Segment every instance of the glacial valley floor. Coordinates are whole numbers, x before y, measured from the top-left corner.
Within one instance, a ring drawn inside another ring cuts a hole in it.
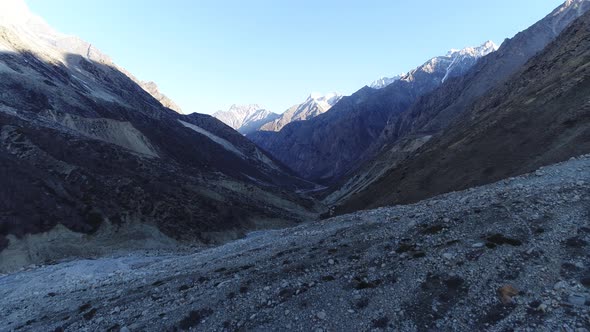
[[[589,331],[590,325],[590,154],[525,175],[485,186],[439,196],[416,204],[365,211],[285,229],[253,233],[244,239],[202,251],[159,254],[135,252],[126,255],[64,262],[31,268],[0,277],[0,331],[167,331],[182,330],[215,331],[359,331],[384,330],[407,331]]]

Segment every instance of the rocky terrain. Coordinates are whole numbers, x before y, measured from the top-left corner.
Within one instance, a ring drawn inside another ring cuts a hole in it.
[[[443,195],[416,204],[364,211],[281,230],[251,233],[247,238],[210,249],[187,249],[183,251],[135,252],[104,258],[58,262],[42,266],[33,266],[16,273],[0,277],[0,331],[137,331],[188,330],[221,331],[247,330],[340,331],[352,330],[367,331],[391,330],[412,331],[589,331],[590,320],[590,154],[516,178],[507,179],[491,185]]]

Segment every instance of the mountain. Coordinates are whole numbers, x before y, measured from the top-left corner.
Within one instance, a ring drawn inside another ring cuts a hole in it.
[[[0,22],[4,29],[8,29],[17,35],[23,42],[34,45],[39,50],[54,55],[56,52],[76,54],[82,55],[88,59],[117,69],[123,73],[149,93],[165,106],[177,112],[182,113],[182,109],[165,95],[160,92],[157,86],[154,82],[145,82],[138,79],[124,69],[117,66],[112,59],[97,49],[91,44],[75,36],[66,35],[57,31],[50,26],[40,17],[30,12],[26,4],[23,0],[3,0],[1,5]],[[9,47],[0,51],[13,51]]]
[[[449,83],[417,102],[395,125],[397,132],[390,133],[390,137],[397,137],[377,159],[368,163],[364,170],[378,164],[384,165],[374,177],[369,173],[357,173],[340,191],[341,197],[330,202],[340,202],[339,212],[385,205],[412,202],[445,192],[459,190],[528,172],[542,166],[590,151],[590,119],[588,115],[589,73],[590,57],[590,12],[590,1],[567,1],[544,19],[504,43],[497,52],[484,58],[464,77]],[[400,154],[401,148],[422,139],[422,144],[414,144],[414,148]],[[568,27],[579,15],[583,16]]]
[[[183,114],[182,109],[175,102],[159,91],[159,89],[156,83],[151,81],[143,82],[143,81],[138,83],[142,88],[160,102],[163,106],[182,114]]]
[[[180,241],[207,243],[222,241],[240,236],[250,229],[283,225],[314,218],[319,207],[315,202],[291,192],[314,189],[315,185],[299,178],[240,134],[211,116],[199,114],[183,115],[166,108],[135,80],[89,43],[56,32],[28,11],[23,1],[10,0],[0,2],[0,255],[0,269],[74,255],[84,255],[108,251],[111,244],[118,247],[153,246]]]
[[[219,111],[213,114],[213,116],[244,135],[251,133],[260,129],[264,125],[278,118],[278,114],[270,112],[255,104],[248,105],[232,105],[228,111]]]
[[[493,44],[488,42],[480,47],[450,52],[446,55],[431,59],[402,78],[382,89],[374,89],[365,87],[348,97],[344,97],[328,111],[307,121],[299,121],[288,124],[275,134],[261,132],[255,137],[251,137],[258,145],[288,166],[301,176],[314,181],[331,182],[356,168],[361,161],[359,157],[368,149],[381,134],[391,115],[403,112],[419,97],[437,88],[443,81],[464,73],[482,55],[493,50]]]
[[[434,66],[442,62],[447,66],[447,74],[442,80],[443,83],[448,77],[461,75],[472,66],[473,66],[477,59],[497,50],[497,46],[493,41],[488,41],[479,47],[470,47],[460,50],[451,50],[444,56],[431,59],[430,63]],[[399,75],[391,77],[383,77],[371,83],[369,86],[374,89],[381,89],[403,78],[408,74],[403,73]]]
[[[381,89],[387,86],[400,79],[407,74],[403,73],[402,74],[392,77],[382,77],[377,80],[376,80],[368,86],[374,89]]]
[[[322,95],[317,93],[313,93],[303,103],[293,106],[286,111],[278,118],[264,125],[259,129],[262,131],[272,131],[276,132],[281,130],[286,125],[292,122],[307,120],[326,112],[342,98],[342,95],[335,93],[330,93],[326,95]]]

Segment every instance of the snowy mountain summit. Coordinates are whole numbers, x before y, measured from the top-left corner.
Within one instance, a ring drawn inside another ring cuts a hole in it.
[[[335,92],[332,92],[325,95],[323,95],[320,93],[312,93],[304,103],[304,104],[310,102],[314,102],[321,106],[324,111],[324,112],[328,110],[338,102],[342,97],[342,95]]]
[[[407,74],[403,73],[392,77],[382,77],[372,82],[369,86],[374,89],[381,89],[400,79]]]
[[[312,93],[303,103],[293,106],[287,110],[278,118],[273,121],[266,124],[261,127],[261,130],[266,131],[272,131],[276,132],[281,130],[285,126],[291,122],[308,120],[321,114],[326,112],[334,106],[342,97],[343,95],[333,92],[324,95],[320,93]]]
[[[498,47],[493,41],[489,40],[483,44],[477,47],[468,47],[461,49],[452,49],[447,53],[446,57],[469,56],[479,58],[497,50]]]
[[[237,105],[233,104],[227,111],[219,111],[213,114],[213,116],[239,132],[245,135],[259,129],[263,125],[278,118],[278,114],[271,112],[256,104],[242,105]]]
[[[398,80],[402,80],[411,81],[414,73],[420,71],[427,73],[432,73],[441,71],[446,72],[441,82],[445,82],[448,78],[461,75],[474,65],[477,60],[482,57],[497,50],[498,46],[492,41],[488,41],[477,47],[468,47],[461,49],[451,49],[446,55],[436,57],[431,59],[411,73],[396,75],[398,76],[380,78],[369,85],[373,89],[381,89],[389,85]]]

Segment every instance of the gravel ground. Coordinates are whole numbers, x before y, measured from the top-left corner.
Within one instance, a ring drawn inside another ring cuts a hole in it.
[[[13,274],[0,276],[0,331],[152,331],[173,330],[234,331],[360,331],[383,330],[406,331],[459,331],[478,330],[501,331],[589,331],[590,324],[590,154],[530,174],[462,192],[451,193],[412,205],[365,211],[287,229],[252,233],[246,238],[222,246],[196,252],[134,252],[124,256],[65,262],[54,265],[33,267]]]

